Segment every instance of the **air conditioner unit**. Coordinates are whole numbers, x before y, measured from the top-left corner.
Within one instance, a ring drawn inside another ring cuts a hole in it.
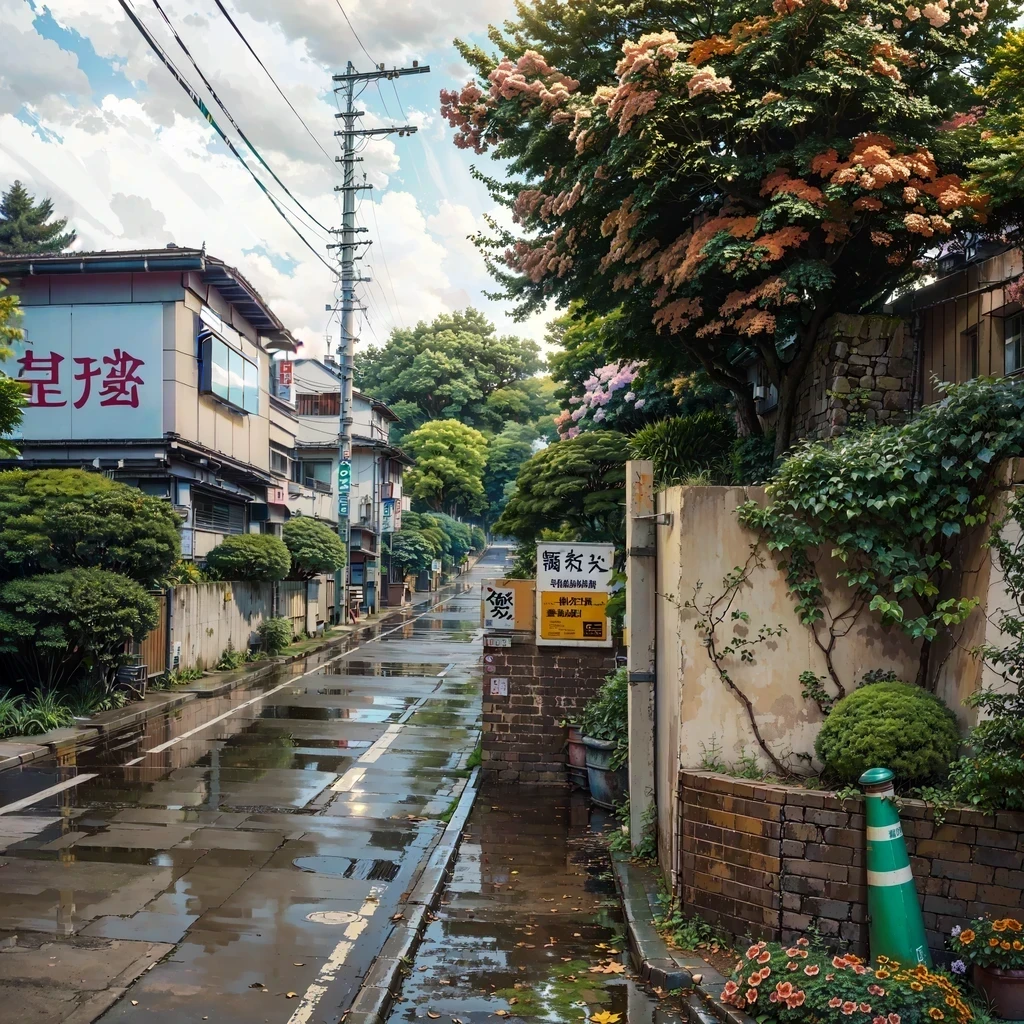
[[[370,501],[361,501],[359,507],[359,518],[361,522],[368,522],[372,515],[372,505]]]

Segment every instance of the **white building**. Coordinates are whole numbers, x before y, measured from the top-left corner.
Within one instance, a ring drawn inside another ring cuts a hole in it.
[[[390,442],[390,426],[400,418],[385,405],[354,390],[353,405],[351,487],[348,503],[351,536],[349,582],[364,609],[372,610],[401,600],[401,579],[384,579],[396,587],[381,586],[381,544],[383,536],[400,528],[404,497],[402,487],[403,467],[411,462],[405,454]],[[335,364],[314,359],[297,359],[292,366],[292,386],[298,423],[295,447],[295,462],[288,502],[292,513],[312,514],[337,526],[339,516],[337,479],[339,455],[341,371]],[[391,567],[385,566],[386,578]]]

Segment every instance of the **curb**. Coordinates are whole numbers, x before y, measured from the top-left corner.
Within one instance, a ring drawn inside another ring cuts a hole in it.
[[[401,985],[403,967],[407,966],[416,952],[428,922],[428,914],[436,905],[459,848],[462,832],[477,795],[480,767],[473,770],[452,816],[427,860],[420,870],[418,879],[404,905],[404,917],[395,926],[364,978],[349,1009],[342,1017],[344,1024],[383,1024]]]
[[[650,986],[670,990],[684,988],[693,990],[683,1004],[690,1024],[756,1024],[750,1016],[721,1003],[720,997],[727,980],[710,964],[699,958],[680,955],[669,946],[657,931],[654,920],[660,889],[661,876],[655,869],[631,862],[625,853],[614,853],[612,857],[613,872],[625,918],[631,960],[642,981]]]

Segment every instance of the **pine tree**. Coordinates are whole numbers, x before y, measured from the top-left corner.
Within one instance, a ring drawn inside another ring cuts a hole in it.
[[[0,199],[0,253],[13,254],[30,254],[60,252],[66,249],[76,240],[75,230],[65,232],[67,217],[51,221],[54,212],[52,201],[47,198],[38,203],[19,181],[15,181]]]

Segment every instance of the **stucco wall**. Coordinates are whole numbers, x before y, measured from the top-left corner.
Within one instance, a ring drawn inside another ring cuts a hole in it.
[[[765,501],[764,488],[722,487],[673,487],[658,495],[658,511],[671,513],[671,524],[658,527],[657,628],[657,723],[659,830],[663,865],[675,865],[675,788],[678,769],[699,767],[705,751],[716,743],[719,757],[732,764],[746,753],[770,768],[755,739],[744,706],[721,679],[696,628],[699,614],[685,603],[695,601],[700,606],[724,593],[723,576],[748,563],[756,535],[739,524],[734,510],[747,499]],[[749,622],[727,616],[716,632],[720,648],[738,636],[753,637],[761,626],[782,627],[782,634],[756,647],[751,664],[731,656],[722,663],[737,686],[754,705],[758,727],[773,753],[796,770],[806,763],[798,755],[811,754],[822,717],[814,703],[801,697],[800,673],[808,670],[824,677],[826,660],[797,616],[783,576],[768,553],[762,550],[746,584],[741,587],[731,610],[747,613]],[[832,658],[840,678],[850,690],[871,669],[890,668],[913,680],[918,664],[917,650],[903,633],[882,628],[865,610],[835,647]],[[845,583],[829,588],[829,605],[840,609],[850,601]],[[835,578],[826,564],[821,578]]]

